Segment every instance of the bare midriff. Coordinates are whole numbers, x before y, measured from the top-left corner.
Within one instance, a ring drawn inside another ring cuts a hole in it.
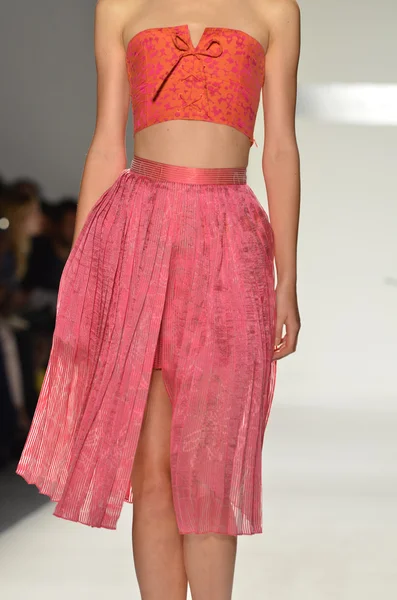
[[[202,168],[247,167],[249,151],[251,146],[249,138],[238,130],[226,125],[201,121],[175,120],[152,125],[135,134],[134,149],[134,154],[142,158],[169,164],[190,167]]]

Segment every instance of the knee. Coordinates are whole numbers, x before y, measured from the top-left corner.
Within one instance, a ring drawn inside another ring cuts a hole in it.
[[[168,469],[157,467],[146,467],[140,468],[134,468],[131,479],[131,484],[134,502],[143,505],[150,510],[161,510],[169,506],[172,499],[171,477]]]

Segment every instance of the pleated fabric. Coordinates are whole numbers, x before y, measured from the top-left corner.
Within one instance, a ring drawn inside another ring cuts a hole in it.
[[[130,478],[143,419],[153,368],[161,368],[172,406],[171,471],[174,504],[179,531],[185,533],[252,534],[262,532],[261,463],[263,439],[274,390],[275,362],[271,361],[274,346],[275,312],[273,233],[267,215],[239,170],[176,168],[137,158],[93,207],[67,261],[60,285],[56,324],[51,355],[33,422],[17,471],[57,503],[55,516],[97,527],[115,529],[124,500],[132,501]]]

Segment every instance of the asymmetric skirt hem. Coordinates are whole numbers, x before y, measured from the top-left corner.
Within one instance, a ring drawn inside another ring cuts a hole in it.
[[[34,480],[29,480],[29,478],[21,467],[16,470],[16,474],[22,477],[28,485],[35,486],[39,494],[47,497],[51,502],[56,504],[59,502],[59,498],[52,495],[50,492],[46,491],[44,487],[40,487]],[[113,525],[97,525],[87,522],[83,519],[75,518],[70,518],[66,515],[57,513],[57,506],[52,515],[56,517],[65,520],[89,526],[93,528],[100,528],[112,530],[116,530],[116,523]],[[132,500],[126,499],[125,501],[132,504]]]

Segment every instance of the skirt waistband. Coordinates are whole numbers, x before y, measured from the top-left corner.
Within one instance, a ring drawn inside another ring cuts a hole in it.
[[[161,163],[138,157],[134,157],[131,164],[130,170],[135,173],[160,181],[197,184],[243,185],[247,183],[246,168],[201,168],[183,167]]]

